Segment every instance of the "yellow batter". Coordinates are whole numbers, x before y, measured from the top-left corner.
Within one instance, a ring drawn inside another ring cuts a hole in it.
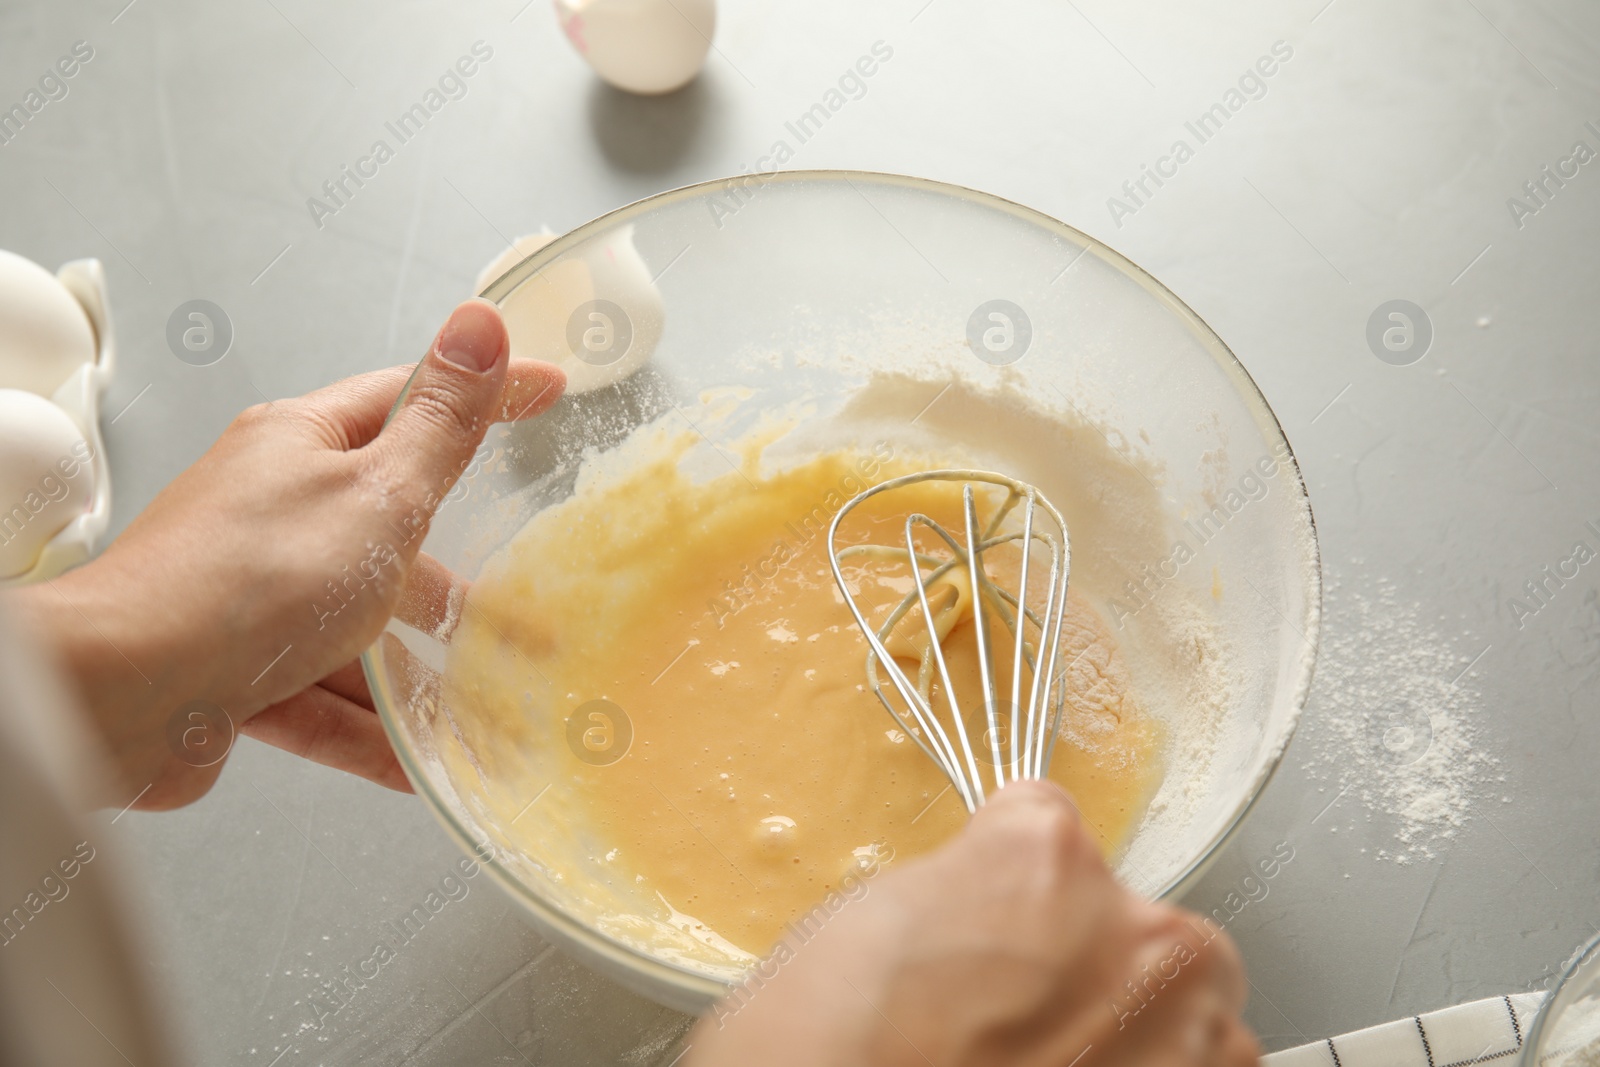
[[[452,643],[445,688],[453,726],[484,780],[521,783],[513,795],[540,798],[509,827],[536,839],[544,820],[579,820],[595,857],[680,920],[687,916],[752,955],[767,952],[788,922],[806,911],[868,855],[901,860],[933,848],[959,830],[967,813],[941,771],[895,724],[864,684],[866,646],[835,587],[825,546],[827,523],[842,502],[868,484],[934,464],[893,459],[881,446],[877,453],[835,453],[762,478],[754,466],[697,483],[669,456],[538,514],[476,581]],[[1136,699],[1116,645],[1092,607],[1070,594],[1062,648],[1068,697],[1051,776],[1068,789],[1110,856],[1123,844],[1159,779],[1157,726]],[[906,512],[919,509],[959,531],[959,486],[932,483],[886,495],[892,510],[858,510],[851,540],[895,544]],[[882,607],[911,588],[904,568],[864,564],[850,569],[863,599]],[[977,675],[971,620],[958,624],[945,641],[963,697]]]

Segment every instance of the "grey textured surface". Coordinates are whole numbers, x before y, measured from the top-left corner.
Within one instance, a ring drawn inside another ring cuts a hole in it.
[[[674,98],[635,101],[601,87],[559,34],[547,4],[153,0],[33,1],[0,8],[0,106],[8,107],[80,39],[95,56],[0,154],[0,244],[48,265],[90,254],[107,262],[124,363],[106,410],[120,528],[245,406],[414,357],[507,235],[571,226],[649,192],[745,169],[879,39],[894,57],[798,154],[791,165],[894,170],[974,186],[1032,205],[1102,238],[1170,285],[1235,349],[1279,414],[1306,470],[1331,582],[1326,651],[1303,729],[1255,814],[1189,903],[1211,909],[1281,840],[1297,857],[1231,925],[1252,970],[1251,1021],[1274,1048],[1468,998],[1538,987],[1600,918],[1595,898],[1600,601],[1590,566],[1519,627],[1510,600],[1600,523],[1595,293],[1600,291],[1600,162],[1585,164],[1519,225],[1506,202],[1581,142],[1600,150],[1600,8],[1582,1],[1510,4],[1504,0],[1255,0],[1127,7],[1103,1],[823,0],[788,7],[729,0],[705,77]],[[115,827],[143,859],[152,955],[197,1060],[208,1064],[413,1063],[670,1063],[684,1020],[605,984],[543,945],[482,880],[321,1029],[307,1004],[322,982],[369,953],[379,924],[411,908],[453,863],[453,848],[419,804],[244,742],[216,791],[181,814],[125,816]],[[1397,862],[1395,832],[1406,820],[1349,774],[1365,766],[1334,713],[1385,671],[1423,670],[1416,640],[1460,665],[1452,715],[1493,758],[1453,834]],[[319,230],[305,202],[480,39],[495,53],[453,102]],[[1114,220],[1106,200],[1158,158],[1278,40],[1294,55],[1133,213]],[[176,360],[163,341],[169,312],[195,297],[221,304],[237,330],[231,353],[208,368]],[[1380,362],[1364,341],[1368,315],[1392,298],[1421,304],[1435,328],[1427,357],[1406,368]]]

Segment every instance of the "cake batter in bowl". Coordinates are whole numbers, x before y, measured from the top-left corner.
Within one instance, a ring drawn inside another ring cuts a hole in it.
[[[1231,833],[1275,768],[1304,702],[1315,657],[1320,591],[1314,530],[1303,482],[1274,416],[1230,351],[1179,299],[1114,252],[1057,221],[985,194],[915,179],[849,172],[797,172],[696,185],[628,206],[550,243],[488,287],[513,327],[513,352],[581,367],[582,384],[535,424],[497,426],[434,522],[423,547],[459,577],[437,627],[426,633],[396,621],[364,660],[382,718],[419,793],[551,938],[629,987],[682,1010],[700,1010],[805,917],[809,901],[850,897],[880,869],[949,837],[964,815],[939,774],[866,690],[864,647],[826,572],[823,530],[850,495],[900,472],[941,467],[989,468],[1037,486],[1064,513],[1072,539],[1069,705],[1052,775],[1076,795],[1120,877],[1152,897],[1182,892]]]

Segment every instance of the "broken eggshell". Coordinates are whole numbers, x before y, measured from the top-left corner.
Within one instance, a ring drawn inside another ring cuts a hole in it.
[[[703,67],[715,29],[716,11],[714,0],[554,0],[557,15],[568,39],[600,77],[620,90],[643,95],[670,93],[691,81]]]
[[[546,360],[562,368],[567,376],[567,393],[578,394],[609,386],[628,378],[650,359],[662,334],[665,307],[648,267],[633,244],[633,226],[626,225],[590,242],[579,255],[568,255],[525,282],[503,300],[501,310],[509,332],[512,357]],[[542,233],[518,238],[510,248],[480,272],[476,284],[480,293],[503,274],[556,238],[554,234]]]

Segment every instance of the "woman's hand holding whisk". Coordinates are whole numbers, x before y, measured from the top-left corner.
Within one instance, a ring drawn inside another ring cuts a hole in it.
[[[1226,934],[1195,914],[1140,898],[1115,880],[1066,795],[1049,782],[1020,782],[999,790],[959,837],[937,852],[868,881],[865,895],[849,905],[787,959],[716,1008],[692,1035],[689,1064],[696,1067],[808,1065],[1094,1067],[1116,1064],[1243,1065],[1258,1061],[1258,1044],[1239,1018],[1248,989],[1238,952]]]

